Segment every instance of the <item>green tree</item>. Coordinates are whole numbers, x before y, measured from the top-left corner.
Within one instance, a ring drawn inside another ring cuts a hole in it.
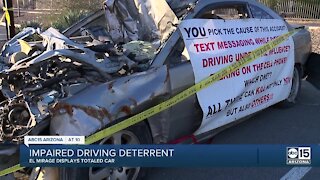
[[[60,0],[63,5],[60,15],[55,15],[52,17],[52,21],[51,26],[58,29],[62,31],[69,27],[73,24],[81,19],[90,13],[103,8],[103,4],[104,0]]]

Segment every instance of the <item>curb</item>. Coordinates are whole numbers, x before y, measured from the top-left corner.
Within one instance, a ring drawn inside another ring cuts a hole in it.
[[[320,28],[319,26],[305,26],[308,27],[309,30],[319,30]]]
[[[21,24],[15,24],[14,25],[16,28],[20,28],[21,26]],[[0,26],[6,26],[6,23],[4,22],[0,22]]]

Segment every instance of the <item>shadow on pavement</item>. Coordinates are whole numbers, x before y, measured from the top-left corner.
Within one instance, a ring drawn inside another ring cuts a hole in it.
[[[314,53],[312,53],[309,58],[306,64],[306,70],[307,78],[306,80],[310,82],[313,85],[319,90],[320,90],[320,54]]]

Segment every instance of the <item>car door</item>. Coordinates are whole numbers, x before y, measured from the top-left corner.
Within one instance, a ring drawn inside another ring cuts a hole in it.
[[[193,71],[189,56],[183,41],[181,37],[177,37],[178,39],[171,47],[170,52],[164,62],[169,68],[170,81],[171,91],[171,95],[173,96],[193,85],[194,85],[195,80]],[[170,110],[170,114],[168,122],[170,127],[169,134],[169,140],[171,140],[192,134],[196,130],[198,129],[201,123],[203,114],[198,101],[198,100],[195,94],[180,103],[174,106]],[[250,15],[247,4],[241,2],[237,3],[230,3],[218,4],[212,3],[210,7],[206,7],[202,12],[202,10],[194,17],[205,19],[242,19],[249,18]],[[163,51],[167,49],[163,49]]]

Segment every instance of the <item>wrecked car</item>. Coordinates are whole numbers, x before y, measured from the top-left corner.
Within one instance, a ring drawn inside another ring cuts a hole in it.
[[[52,28],[43,32],[30,28],[23,31],[14,38],[5,44],[1,53],[1,72],[0,141],[4,143],[21,143],[25,135],[49,134],[54,135],[75,135],[88,136],[102,129],[166,100],[196,83],[192,67],[184,47],[180,32],[176,28],[181,20],[195,18],[212,19],[219,18],[211,12],[216,9],[226,8],[234,11],[220,11],[225,13],[236,12],[230,17],[237,18],[282,19],[279,15],[257,2],[252,0],[178,1],[145,1],[150,4],[139,2],[116,1],[106,0],[104,10],[95,13],[85,18],[61,33]],[[199,128],[203,114],[195,94],[182,102],[142,122],[103,139],[99,144],[130,144],[167,143],[182,137],[187,137]],[[145,170],[138,167],[109,168],[90,168],[86,170],[63,168],[59,170],[45,172],[55,172],[50,176],[64,179],[102,179],[106,178],[115,179],[136,179],[143,176]],[[292,89],[289,96],[283,103],[291,105],[295,103],[300,87],[300,80],[304,73],[304,65],[311,51],[311,41],[310,34],[307,30],[303,29],[293,36],[295,47],[295,64]],[[201,142],[211,137],[229,124],[220,127],[191,138],[183,138],[185,143],[192,143]],[[18,39],[24,39],[33,34],[39,34],[43,40],[39,42],[29,42],[30,49],[25,51]],[[287,24],[289,30],[296,28]]]

